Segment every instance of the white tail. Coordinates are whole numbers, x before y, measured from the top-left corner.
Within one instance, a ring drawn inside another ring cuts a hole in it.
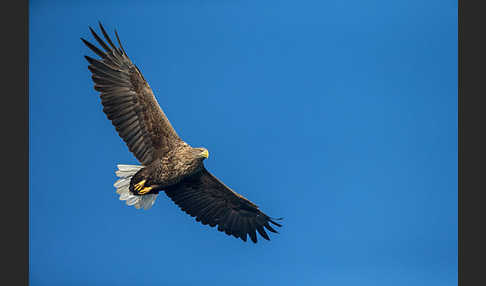
[[[124,165],[120,164],[116,166],[119,168],[115,173],[120,178],[115,182],[114,186],[117,190],[116,189],[116,193],[120,195],[119,200],[125,200],[128,206],[134,206],[138,209],[142,208],[146,210],[152,207],[158,195],[159,194],[134,195],[129,191],[130,179],[141,169],[145,166],[131,165]]]

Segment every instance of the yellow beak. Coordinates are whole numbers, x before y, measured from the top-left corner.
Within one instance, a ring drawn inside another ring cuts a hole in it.
[[[207,149],[205,150],[200,154],[205,158],[208,158],[209,157],[209,153]]]

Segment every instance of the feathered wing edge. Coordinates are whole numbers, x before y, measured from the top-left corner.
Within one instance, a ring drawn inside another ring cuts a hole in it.
[[[118,169],[115,173],[120,178],[115,182],[114,186],[117,190],[116,189],[116,193],[120,195],[119,199],[126,202],[127,206],[133,206],[137,209],[144,208],[142,209],[146,210],[150,209],[154,204],[158,194],[134,195],[129,191],[130,179],[141,169],[145,166],[131,165],[126,165],[120,164],[117,165]]]
[[[97,55],[102,59],[96,59],[84,56],[89,63],[88,67],[92,74],[92,79],[94,83],[94,89],[100,92],[100,97],[104,112],[112,123],[120,136],[137,159],[144,165],[150,164],[156,157],[166,153],[181,142],[181,141],[156,99],[153,92],[140,71],[127,56],[116,31],[115,36],[120,47],[116,47],[101,24],[98,24],[106,42],[89,26],[92,35],[101,48],[97,47],[81,37],[82,42]]]
[[[254,243],[257,243],[257,231],[265,240],[271,240],[265,230],[275,233],[279,233],[270,224],[280,227],[283,226],[275,221],[283,219],[281,218],[273,218],[266,215],[254,204],[225,185],[205,169],[199,174],[191,177],[184,180],[180,183],[167,189],[165,192],[168,197],[185,212],[203,224],[212,227],[217,227],[217,230],[240,239],[246,242],[248,235]]]

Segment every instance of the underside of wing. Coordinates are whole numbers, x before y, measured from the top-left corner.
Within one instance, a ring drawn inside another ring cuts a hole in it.
[[[257,243],[257,232],[268,241],[269,237],[265,230],[278,233],[269,223],[281,227],[274,219],[261,212],[257,206],[242,196],[232,190],[206,170],[203,171],[186,179],[165,191],[168,196],[185,212],[194,217],[201,223],[212,227],[217,226],[218,230],[227,234],[246,241],[248,235],[253,242]]]
[[[139,70],[129,59],[122,46],[117,33],[115,32],[119,47],[114,45],[101,24],[100,28],[108,44],[104,41],[90,28],[94,37],[104,51],[82,38],[81,39],[89,48],[102,59],[95,59],[85,55],[89,63],[89,69],[92,73],[92,78],[95,84],[94,88],[101,93],[100,97],[104,112],[115,127],[119,135],[125,142],[129,149],[142,164],[147,165],[157,157],[162,156],[181,141],[177,134],[159,105],[150,87]]]

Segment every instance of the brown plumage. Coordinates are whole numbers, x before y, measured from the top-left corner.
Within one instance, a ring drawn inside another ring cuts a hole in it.
[[[116,174],[122,178],[115,183],[121,200],[127,200],[127,204],[147,209],[153,204],[158,193],[163,191],[185,212],[203,224],[215,227],[220,231],[246,241],[248,235],[253,242],[257,242],[256,232],[269,241],[266,231],[277,232],[269,223],[280,227],[280,224],[259,210],[258,206],[232,190],[205,169],[203,162],[208,156],[208,151],[203,148],[194,148],[180,139],[173,127],[160,107],[149,85],[138,68],[131,62],[122,46],[116,30],[115,33],[119,47],[115,46],[100,23],[100,29],[108,44],[104,41],[90,28],[91,32],[104,51],[84,39],[80,39],[101,58],[100,60],[85,56],[89,63],[88,67],[91,72],[95,90],[99,91],[103,110],[131,151],[143,166],[120,165]]]

